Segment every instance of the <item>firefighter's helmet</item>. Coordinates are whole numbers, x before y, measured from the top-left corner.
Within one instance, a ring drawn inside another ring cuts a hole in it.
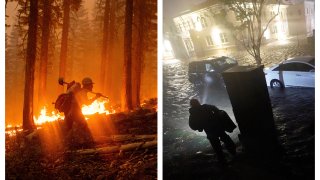
[[[87,77],[86,77],[82,80],[82,84],[83,86],[87,85],[94,84],[91,78]]]

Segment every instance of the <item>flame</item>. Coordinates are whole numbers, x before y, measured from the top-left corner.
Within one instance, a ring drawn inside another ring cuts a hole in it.
[[[54,111],[51,112],[51,115],[49,115],[48,116],[46,107],[43,107],[40,112],[40,114],[38,118],[37,119],[34,115],[34,120],[35,124],[40,125],[47,122],[51,122],[55,121],[59,119],[64,119],[64,116],[58,113],[57,113]]]
[[[115,113],[115,110],[108,110],[105,108],[105,104],[108,102],[105,100],[95,100],[93,103],[87,106],[85,105],[82,106],[82,112],[86,119],[87,120],[90,118],[86,117],[87,115],[98,114],[104,114],[109,115],[107,114]],[[51,112],[51,115],[48,114],[47,111],[46,107],[43,107],[40,112],[39,118],[35,117],[34,116],[34,120],[35,124],[39,125],[43,124],[47,122],[51,122],[64,119],[64,115],[60,113],[58,113],[54,111]]]
[[[83,115],[90,115],[98,113],[99,114],[104,114],[109,115],[107,114],[115,113],[115,110],[111,111],[111,112],[105,108],[105,104],[108,102],[105,100],[101,101],[97,100],[95,100],[92,104],[87,106],[85,105],[82,106],[82,111]]]
[[[17,129],[19,128],[12,130],[7,130],[6,129],[5,134],[11,137],[11,136],[15,136],[18,132],[20,132],[24,130],[21,128]]]

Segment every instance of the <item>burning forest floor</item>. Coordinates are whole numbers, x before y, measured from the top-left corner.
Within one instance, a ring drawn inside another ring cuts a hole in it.
[[[109,116],[96,114],[91,116],[87,123],[94,141],[94,145],[87,147],[74,143],[69,143],[66,145],[63,131],[64,127],[63,121],[57,121],[43,124],[39,129],[31,133],[16,132],[17,134],[13,136],[6,136],[6,150],[5,171],[6,179],[100,179],[156,179],[157,175],[157,113],[156,109],[157,103],[154,99],[147,102],[147,107],[128,113],[121,113],[107,115]],[[81,137],[81,132],[74,127],[75,133]],[[74,140],[79,140],[75,134]]]

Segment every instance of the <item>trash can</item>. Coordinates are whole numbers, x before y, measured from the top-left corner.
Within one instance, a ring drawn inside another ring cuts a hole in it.
[[[278,141],[278,137],[274,122],[273,114],[268,91],[266,84],[265,76],[263,70],[263,66],[236,66],[222,73],[226,88],[229,95],[235,117],[239,127],[240,132],[239,139],[243,146],[245,152],[253,156],[268,159],[278,158],[280,154],[280,146]]]

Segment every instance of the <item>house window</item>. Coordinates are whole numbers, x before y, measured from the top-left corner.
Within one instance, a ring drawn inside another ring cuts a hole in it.
[[[214,44],[211,36],[206,36],[206,41],[208,46],[213,46]]]
[[[189,31],[191,28],[192,30],[190,22],[188,20],[187,23]]]
[[[307,14],[309,14],[309,8],[307,8]]]
[[[272,28],[272,32],[273,34],[277,33],[277,26],[275,24]]]
[[[205,18],[203,17],[200,18],[201,25],[204,29],[205,28],[207,27],[207,23]]]
[[[220,33],[219,36],[220,34],[221,43],[227,43],[228,42],[227,35],[226,33]]]
[[[181,24],[178,24],[178,32],[181,33],[182,32],[182,28]]]
[[[187,31],[187,25],[184,21],[182,24],[183,26],[183,30],[186,31]]]
[[[194,49],[193,45],[190,39],[185,39],[184,42],[188,51],[193,51]]]
[[[196,28],[196,24],[193,20],[191,21],[192,23],[193,28]]]
[[[271,11],[271,16],[272,18],[275,14],[274,11]]]

